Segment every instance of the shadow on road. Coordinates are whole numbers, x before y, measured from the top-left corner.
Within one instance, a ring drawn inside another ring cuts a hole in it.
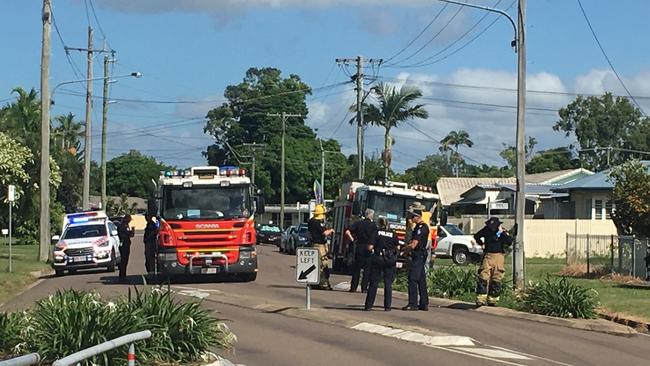
[[[230,274],[212,275],[190,276],[177,276],[167,277],[141,274],[139,275],[128,275],[124,281],[121,281],[117,275],[111,275],[100,277],[100,281],[94,282],[106,285],[148,285],[185,284],[223,283],[236,283],[243,282],[235,275]]]

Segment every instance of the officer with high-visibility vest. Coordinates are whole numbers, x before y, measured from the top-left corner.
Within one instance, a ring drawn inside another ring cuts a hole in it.
[[[329,252],[327,242],[327,237],[333,234],[334,230],[325,228],[325,220],[326,210],[324,204],[317,204],[315,207],[313,216],[308,222],[308,229],[310,237],[311,245],[319,250],[320,261],[321,265],[320,269],[321,273],[320,277],[321,279],[320,283],[316,288],[332,289],[329,279],[330,273],[329,258],[328,256]]]

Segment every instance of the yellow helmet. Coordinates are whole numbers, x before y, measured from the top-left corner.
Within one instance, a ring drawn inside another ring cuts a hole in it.
[[[314,213],[314,217],[317,219],[324,219],[326,211],[325,206],[322,204],[318,204],[315,206]]]

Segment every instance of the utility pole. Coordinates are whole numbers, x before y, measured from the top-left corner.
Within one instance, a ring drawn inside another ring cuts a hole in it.
[[[356,82],[356,98],[357,142],[358,174],[358,180],[363,181],[365,172],[364,143],[363,109],[362,105],[365,98],[364,93],[364,86],[363,82],[364,78],[363,69],[365,63],[374,63],[381,64],[384,59],[370,59],[364,60],[363,56],[358,56],[355,58],[339,58],[335,61],[340,64],[347,64],[354,61],[356,64],[357,72],[353,78]]]
[[[108,98],[109,88],[109,62],[114,62],[114,59],[109,59],[109,55],[105,55],[104,58],[103,101],[102,106],[102,131],[101,154],[101,208],[105,210],[107,202],[106,161],[107,137],[107,122],[108,106],[109,102]],[[114,57],[114,50],[111,55]]]
[[[92,110],[92,85],[93,71],[93,29],[88,26],[87,67],[87,76],[86,109],[84,159],[83,190],[82,195],[82,206],[84,210],[88,210],[90,208],[89,201],[90,179],[90,173],[92,153],[92,122],[91,118]]]
[[[280,228],[284,231],[284,219],[285,197],[285,148],[286,126],[286,119],[290,117],[303,118],[305,116],[298,114],[293,114],[282,112],[281,114],[277,113],[267,113],[267,117],[281,117],[282,123],[281,151],[281,183],[280,222]]]
[[[320,182],[322,189],[322,196],[323,202],[325,199],[324,195],[325,189],[325,181],[324,183],[325,175],[325,151],[322,144],[322,139],[319,139],[320,148],[321,152],[321,178]]]
[[[51,0],[43,0],[42,17],[42,37],[41,70],[40,90],[41,98],[41,155],[40,178],[40,229],[39,252],[39,261],[45,261],[48,259],[51,239],[50,236],[50,192],[49,188],[50,172],[50,107],[49,76],[50,52],[51,26],[52,19],[51,14],[52,7]],[[10,202],[10,207],[14,203]]]
[[[517,289],[523,289],[525,282],[524,274],[525,256],[524,238],[525,232],[524,221],[525,223],[525,204],[526,200],[525,187],[525,110],[526,88],[526,51],[525,22],[526,0],[519,0],[518,6],[517,39],[518,65],[517,80],[517,123],[516,136],[517,166],[516,173],[517,177],[516,204],[516,221],[517,229],[513,254],[513,280],[514,284]]]
[[[249,143],[245,143],[241,145],[248,147],[251,147],[252,153],[251,157],[252,161],[251,177],[251,181],[253,185],[255,185],[256,169],[256,150],[265,146],[265,144]]]

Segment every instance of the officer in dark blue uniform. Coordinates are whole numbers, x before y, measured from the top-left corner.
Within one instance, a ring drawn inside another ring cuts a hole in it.
[[[369,208],[365,210],[365,218],[356,222],[351,225],[349,230],[346,230],[346,234],[355,244],[354,262],[352,268],[352,274],[350,292],[355,292],[359,284],[361,278],[361,291],[364,292],[368,289],[370,256],[369,249],[374,243],[378,229],[376,225],[373,221],[374,217],[374,210]],[[363,277],[360,276],[363,269]]]
[[[392,293],[392,284],[395,278],[396,272],[397,250],[399,243],[397,235],[394,231],[388,229],[386,219],[382,217],[378,220],[379,228],[374,245],[370,247],[371,256],[370,265],[370,274],[369,285],[366,298],[364,310],[369,311],[373,307],[380,279],[383,279],[385,287],[384,294],[384,311],[391,311]]]
[[[408,275],[408,304],[401,310],[417,310],[428,311],[428,297],[425,268],[425,264],[427,256],[426,249],[429,236],[429,228],[422,220],[422,211],[427,208],[419,206],[410,206],[408,214],[411,220],[416,225],[413,229],[411,239],[405,247],[405,254],[410,254],[411,260]]]

